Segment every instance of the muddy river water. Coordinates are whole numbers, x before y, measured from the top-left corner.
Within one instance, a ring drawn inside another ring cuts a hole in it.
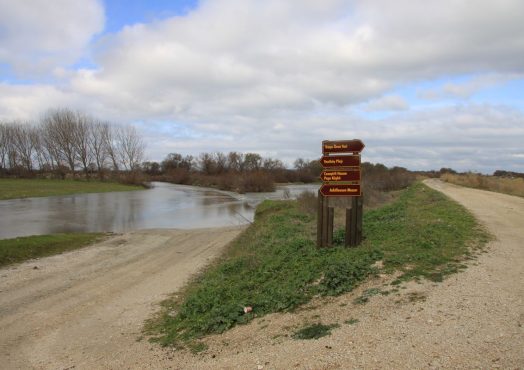
[[[278,187],[276,192],[239,194],[195,187],[155,182],[152,189],[139,191],[85,194],[8,200],[0,202],[0,239],[21,236],[67,232],[83,232],[106,231],[120,232],[139,229],[156,228],[195,228],[228,226],[245,224],[253,220],[256,204],[265,199],[278,199],[293,197],[307,190],[316,191],[319,185],[287,185]]]

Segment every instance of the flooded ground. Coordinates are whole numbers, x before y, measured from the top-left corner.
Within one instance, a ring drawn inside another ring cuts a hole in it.
[[[84,232],[107,231],[119,232],[151,228],[183,228],[181,229],[241,225],[252,221],[256,205],[264,199],[280,199],[295,196],[306,190],[314,191],[318,190],[318,185],[287,185],[278,187],[276,192],[239,194],[195,187],[156,182],[152,189],[139,191],[85,194],[0,201],[0,239],[21,236],[67,232]]]

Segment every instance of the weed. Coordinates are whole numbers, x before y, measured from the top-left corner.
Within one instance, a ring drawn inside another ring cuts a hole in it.
[[[191,352],[191,353],[196,354],[197,354],[204,351],[208,349],[208,345],[202,342],[194,341],[193,342],[189,342],[187,345]]]
[[[340,326],[337,324],[328,325],[324,325],[320,323],[315,324],[309,325],[302,328],[295,332],[292,336],[292,338],[297,339],[317,339],[331,334],[331,330]]]
[[[353,325],[359,322],[359,320],[354,318],[352,318],[343,322],[345,323],[343,324],[352,325]]]
[[[357,297],[354,301],[355,304],[363,304],[367,302],[368,302],[369,298],[375,295],[381,294],[382,292],[380,289],[376,288],[370,288],[372,289],[367,289],[361,296]]]

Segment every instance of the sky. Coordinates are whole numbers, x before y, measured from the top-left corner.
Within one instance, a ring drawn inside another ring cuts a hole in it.
[[[253,152],[279,159],[290,166],[296,158],[319,159],[322,140],[360,139],[366,144],[361,160],[418,170],[447,168],[491,174],[496,169],[524,172],[524,0],[442,0],[438,1],[400,0],[181,0],[145,1],[59,0],[0,0],[0,121],[32,124],[50,109],[71,108],[117,124],[135,124],[146,144],[146,159],[160,161],[171,152],[196,155],[202,152]]]

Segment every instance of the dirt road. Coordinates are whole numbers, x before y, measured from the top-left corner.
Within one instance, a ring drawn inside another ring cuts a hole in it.
[[[141,362],[144,354],[151,346],[145,341],[137,341],[144,321],[159,307],[155,305],[170,293],[181,287],[189,277],[221,252],[222,248],[239,234],[243,227],[216,229],[182,230],[151,230],[134,232],[114,237],[95,246],[64,254],[32,261],[0,270],[0,369],[19,369],[40,368],[53,369],[78,368],[92,369],[101,368],[142,368]]]

